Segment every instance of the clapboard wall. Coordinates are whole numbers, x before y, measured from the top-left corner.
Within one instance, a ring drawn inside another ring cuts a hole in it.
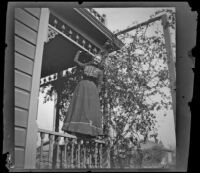
[[[15,8],[14,25],[14,34],[15,32],[14,39],[14,49],[15,67],[14,71],[15,77],[15,113],[14,117],[15,129],[15,168],[24,168],[25,148],[26,142],[27,126],[28,122],[29,108],[30,96],[32,83],[32,79],[34,63],[34,59],[35,55],[39,24],[41,9],[39,8]]]

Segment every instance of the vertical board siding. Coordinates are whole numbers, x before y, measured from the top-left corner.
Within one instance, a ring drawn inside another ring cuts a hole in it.
[[[22,89],[29,91],[31,90],[31,81],[32,77],[28,76],[28,75],[21,72],[17,70],[15,70],[15,86]]]
[[[32,30],[28,27],[21,23],[17,21],[15,21],[15,34],[20,35],[18,36],[22,37],[28,41],[34,44],[36,44],[37,38],[37,32]]]
[[[15,127],[15,146],[25,147],[26,139],[26,129],[22,128]]]
[[[25,152],[23,148],[15,147],[15,168],[23,168],[24,166],[24,156]]]
[[[27,58],[26,57],[21,55],[16,52],[15,53],[15,69],[17,69],[26,73],[30,75],[32,75],[33,71],[33,61]]]
[[[41,13],[40,8],[25,8],[25,10],[32,14],[34,16],[39,19]]]
[[[39,22],[39,20],[34,17],[22,9],[18,8],[16,8],[15,11],[15,19],[16,19],[23,23],[27,26],[31,28],[36,31],[38,30]]]
[[[15,50],[20,53],[32,59],[34,59],[35,51],[35,46],[22,39],[17,36],[15,36]]]
[[[15,123],[15,168],[24,168],[25,160],[25,149],[26,143],[27,127],[29,112],[30,96],[32,85],[32,77],[34,64],[34,60],[37,40],[40,14],[40,8],[35,8],[33,9],[29,8],[25,9],[17,8],[15,10],[15,36],[14,34],[15,42],[15,71]]]

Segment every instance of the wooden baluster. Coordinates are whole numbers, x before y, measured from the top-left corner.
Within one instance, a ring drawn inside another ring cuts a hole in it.
[[[76,168],[78,164],[78,147],[77,140],[75,140],[75,148],[74,146],[75,152],[75,160],[74,158],[75,168]]]
[[[70,140],[68,137],[68,143],[66,149],[66,168],[70,168],[70,159],[71,159],[69,155],[70,153],[69,154],[70,148],[69,142]]]
[[[48,161],[48,165],[49,169],[52,168],[52,163],[53,149],[54,135],[49,134],[49,150]]]
[[[74,168],[74,145],[75,139],[72,139],[71,144],[71,168]]]
[[[90,149],[89,145],[89,141],[87,139],[86,144],[86,165],[85,163],[86,167],[87,168],[88,168],[90,163],[89,163]]]
[[[83,168],[83,160],[84,162],[83,153],[83,140],[81,138],[80,143],[80,168]]]
[[[110,143],[107,149],[108,161],[108,168],[110,168]]]
[[[60,156],[59,148],[59,144],[61,137],[57,136],[56,139],[56,151],[57,149],[56,155],[57,153],[56,158],[56,168],[60,168],[60,161],[61,161],[59,156]]]
[[[90,146],[89,151],[89,167],[92,168],[92,141],[90,141],[89,148]]]
[[[86,141],[84,139],[83,144],[83,168],[86,168],[86,157],[87,159],[86,154]]]
[[[67,168],[67,148],[68,142],[68,138],[65,137],[64,140],[64,153],[63,166],[65,168]]]
[[[40,157],[39,168],[41,168],[43,164],[43,147],[44,141],[45,133],[41,132],[40,134],[41,140],[40,153]]]
[[[98,143],[98,158],[97,156],[98,160],[98,168],[100,168],[100,143]]]
[[[100,154],[100,163],[99,167],[102,168],[102,143],[100,143],[99,156]]]
[[[78,149],[77,147],[78,151],[77,152],[78,156],[78,159],[77,157],[78,161],[78,165],[77,165],[79,169],[80,167],[80,158],[81,148],[80,144],[81,146],[81,140],[79,138],[77,141],[78,145]]]
[[[57,168],[61,168],[59,169],[63,168],[63,157],[64,145],[59,145],[59,153],[58,157],[59,157],[58,161],[58,165]]]
[[[95,163],[94,167],[97,168],[97,160],[98,148],[98,143],[95,143]]]

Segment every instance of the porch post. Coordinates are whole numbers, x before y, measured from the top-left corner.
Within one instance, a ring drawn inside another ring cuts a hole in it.
[[[171,43],[171,38],[170,34],[169,27],[167,20],[167,17],[165,13],[161,18],[162,23],[163,27],[165,43],[166,51],[167,51],[167,55],[168,61],[167,59],[168,65],[168,67],[170,79],[170,87],[172,98],[172,103],[174,115],[174,125],[176,125],[176,78],[175,67],[175,63],[173,59],[173,53]]]
[[[54,127],[53,127],[55,132],[59,132],[59,116],[60,106],[59,106],[61,94],[61,85],[60,81],[62,76],[61,74],[63,73],[59,71],[57,74],[57,80],[55,81],[56,87],[57,100],[54,108],[55,109],[54,112],[55,113],[54,118],[54,124],[53,122]],[[56,143],[54,144],[53,155],[53,168],[56,168],[57,162],[59,155],[59,142],[58,144]],[[57,140],[58,136],[57,137],[56,135],[55,140]]]
[[[34,169],[36,165],[36,151],[37,135],[38,129],[36,121],[38,106],[39,89],[40,85],[41,68],[42,64],[42,60],[44,45],[44,43],[47,39],[48,26],[49,16],[49,9],[47,8],[41,8],[41,13],[39,25],[37,41],[36,48],[34,63],[33,75],[32,80],[32,85],[30,99],[29,111],[28,122],[25,151],[25,158],[24,169]]]

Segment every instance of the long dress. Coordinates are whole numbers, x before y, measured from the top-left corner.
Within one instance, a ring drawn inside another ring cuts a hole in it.
[[[68,133],[79,135],[84,135],[92,137],[97,137],[95,136],[103,135],[102,122],[102,114],[100,110],[100,107],[99,92],[97,87],[98,83],[98,79],[99,69],[94,66],[90,65],[84,67],[84,76],[83,80],[80,81],[76,87],[68,110],[66,115],[62,129],[64,131]]]

